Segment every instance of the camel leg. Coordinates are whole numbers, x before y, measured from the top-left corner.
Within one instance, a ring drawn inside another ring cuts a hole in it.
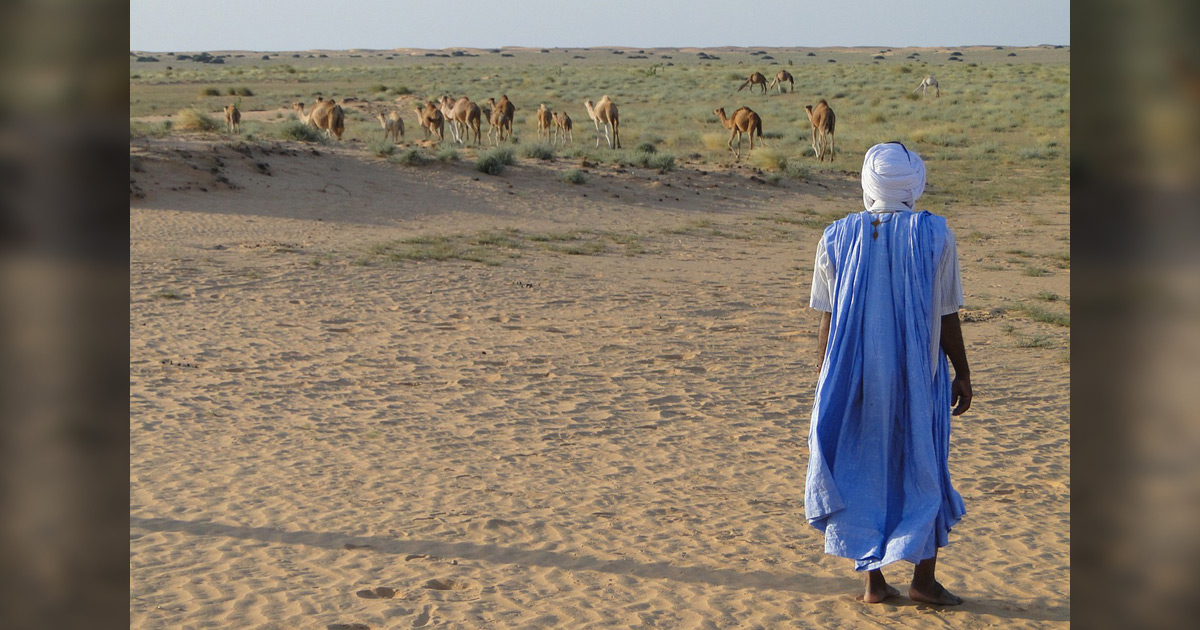
[[[830,160],[831,164],[834,159],[834,138],[833,134],[829,134],[828,140],[829,139]]]

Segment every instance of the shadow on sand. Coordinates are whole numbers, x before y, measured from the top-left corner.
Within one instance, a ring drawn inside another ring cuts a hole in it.
[[[697,566],[681,566],[665,562],[647,563],[630,560],[604,560],[591,556],[462,542],[448,542],[432,540],[400,540],[383,537],[357,537],[325,532],[287,531],[266,527],[249,527],[202,521],[130,517],[131,529],[155,532],[174,532],[200,536],[215,536],[275,543],[310,546],[336,550],[361,548],[380,553],[399,555],[420,554],[485,562],[554,568],[570,571],[590,571],[649,579],[663,579],[741,589],[779,590],[813,595],[853,597],[861,588],[861,581],[853,577],[820,577],[796,573],[748,572]],[[1033,604],[983,599],[968,595],[970,599],[960,607],[941,609],[943,615],[990,615],[1005,618],[1052,621],[1070,621],[1069,609],[1065,607],[1045,607]],[[885,602],[883,606],[934,608],[898,596]]]

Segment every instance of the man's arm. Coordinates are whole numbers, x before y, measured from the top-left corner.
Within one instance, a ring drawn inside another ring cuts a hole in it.
[[[832,312],[822,312],[822,317],[818,335],[818,348],[819,352],[818,363],[818,374],[822,368],[825,355],[827,350],[828,340],[831,324]]]
[[[956,406],[951,414],[955,416],[960,415],[970,408],[972,393],[970,378],[970,373],[961,331],[961,326],[958,312],[942,316],[940,345],[954,368],[955,372],[951,393],[951,404]]]

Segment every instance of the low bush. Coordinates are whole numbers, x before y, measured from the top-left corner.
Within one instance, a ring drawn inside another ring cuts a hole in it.
[[[504,168],[509,165],[515,164],[515,158],[512,149],[507,147],[500,147],[491,150],[479,156],[476,163],[476,169],[481,172],[491,175],[497,175],[503,172]]]
[[[210,115],[193,108],[181,110],[177,115],[175,126],[178,130],[208,132],[220,130],[223,125]]]
[[[580,169],[572,169],[562,173],[557,178],[560,182],[580,185],[586,183],[587,179],[585,172]]]

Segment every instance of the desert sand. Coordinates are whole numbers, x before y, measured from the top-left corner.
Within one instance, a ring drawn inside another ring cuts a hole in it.
[[[1014,306],[1043,291],[1068,311],[1070,265],[1024,274],[1026,259],[1048,260],[1069,250],[1069,201],[1059,197],[997,207],[956,209],[948,220],[959,241],[966,306],[964,329],[976,392],[972,410],[954,421],[950,472],[969,509],[940,556],[939,578],[967,603],[942,610],[899,597],[871,607],[854,601],[862,586],[849,561],[823,555],[823,538],[804,519],[803,491],[818,315],[806,308],[814,249],[823,222],[862,208],[853,158],[845,158],[845,174],[768,185],[747,167],[682,167],[670,173],[593,164],[583,186],[555,179],[577,162],[523,160],[497,177],[476,172],[471,161],[401,168],[351,146],[231,145],[199,136],[131,141],[130,276],[130,628],[1065,628],[1069,626],[1069,328],[1034,321]],[[497,247],[498,265],[456,260],[387,260],[380,245],[418,236],[479,234],[507,233],[520,247]],[[577,256],[543,246],[572,230],[606,246]],[[911,566],[900,563],[884,571],[904,594]]]

